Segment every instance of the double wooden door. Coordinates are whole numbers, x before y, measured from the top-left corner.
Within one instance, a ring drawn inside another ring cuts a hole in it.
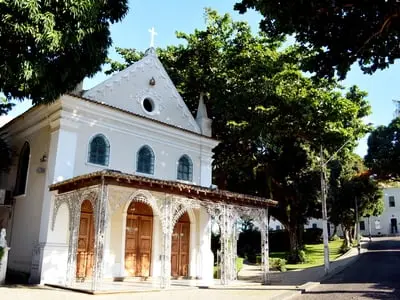
[[[184,214],[178,221],[174,228],[172,236],[171,255],[171,275],[174,277],[188,277],[189,273],[189,267],[190,231],[190,221],[188,215]]]
[[[150,207],[145,204],[138,202],[133,202],[128,209],[126,224],[125,255],[125,268],[130,276],[148,277],[150,276],[151,256],[152,243],[153,221],[152,211]]]
[[[86,200],[82,203],[81,210],[80,223],[79,232],[77,252],[77,259],[76,278],[80,280],[87,278],[92,276],[93,263],[94,259],[94,241],[95,237],[94,233],[93,210],[90,201]]]

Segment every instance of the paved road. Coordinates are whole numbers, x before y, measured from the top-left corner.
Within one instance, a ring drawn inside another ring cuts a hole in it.
[[[368,252],[361,255],[358,261],[333,277],[321,283],[318,287],[295,298],[299,300],[313,299],[318,300],[330,299],[334,300],[349,299],[400,299],[400,238],[380,238],[370,244]]]

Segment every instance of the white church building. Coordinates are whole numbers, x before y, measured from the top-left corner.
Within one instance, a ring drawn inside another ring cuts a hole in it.
[[[77,90],[70,94],[63,95],[52,104],[36,106],[1,127],[0,134],[9,144],[13,152],[13,163],[9,172],[0,176],[0,189],[7,192],[5,201],[9,210],[0,222],[6,228],[9,247],[8,269],[30,273],[30,282],[73,286],[80,282],[90,282],[92,291],[98,289],[101,282],[108,279],[147,278],[159,281],[162,288],[169,287],[171,278],[193,278],[208,282],[212,281],[214,260],[211,248],[211,221],[219,225],[221,233],[221,282],[225,284],[235,279],[236,235],[236,222],[241,215],[251,215],[262,231],[263,274],[268,273],[268,207],[276,205],[276,201],[220,190],[212,185],[212,150],[219,142],[212,138],[211,124],[201,95],[196,119],[193,117],[156,55],[151,47],[142,59],[89,90],[85,91]]]

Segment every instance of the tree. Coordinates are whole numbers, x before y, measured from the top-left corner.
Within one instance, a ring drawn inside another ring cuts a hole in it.
[[[353,147],[357,139],[365,134],[368,128],[362,121],[363,117],[369,114],[370,108],[365,98],[366,94],[353,86],[347,93],[334,81],[319,80],[314,81],[304,76],[297,66],[302,57],[297,48],[291,47],[283,51],[277,51],[282,44],[282,39],[271,38],[262,33],[253,36],[247,23],[232,21],[229,15],[219,16],[215,11],[207,10],[206,28],[190,34],[177,33],[186,43],[157,50],[158,55],[192,112],[196,109],[200,92],[207,92],[207,105],[213,121],[213,135],[222,142],[214,151],[215,181],[220,188],[271,198],[279,201],[279,207],[271,212],[289,230],[293,261],[298,260],[301,247],[301,232],[307,218],[318,213],[319,185],[319,169],[317,157],[322,144],[329,154],[350,138],[352,142],[347,145]],[[124,63],[110,61],[110,73],[124,68],[141,57],[143,53],[128,49],[116,49],[125,59]]]
[[[333,77],[336,71],[340,78],[344,78],[353,63],[357,61],[364,72],[371,74],[377,70],[386,68],[400,57],[399,43],[398,38],[400,27],[399,19],[400,15],[400,4],[395,0],[383,1],[361,1],[315,0],[301,1],[295,0],[281,1],[259,0],[242,0],[234,6],[241,14],[250,9],[254,9],[260,12],[264,17],[260,24],[261,29],[272,37],[280,37],[292,34],[301,46],[311,51],[310,55],[303,65],[306,71],[316,72],[318,76]]]
[[[51,1],[27,0],[6,0],[0,2],[0,34],[1,38],[0,47],[0,90],[8,100],[12,98],[22,100],[26,98],[32,99],[34,104],[46,103],[54,100],[61,94],[71,90],[86,76],[91,76],[100,70],[107,56],[107,52],[111,42],[109,27],[110,23],[119,22],[128,11],[128,0],[107,0],[103,1],[95,0]]]
[[[388,180],[388,179],[397,180],[400,178],[400,118],[396,118],[387,126],[379,126],[371,133],[368,139],[368,151],[365,159],[366,165],[370,168],[372,173],[379,179]]]
[[[344,230],[345,243],[346,247],[350,247],[352,240],[351,230],[354,226],[356,219],[356,211],[355,206],[358,205],[358,217],[369,215],[377,216],[381,214],[384,208],[382,196],[382,191],[377,182],[371,177],[369,172],[364,165],[362,160],[358,155],[351,153],[347,153],[329,164],[330,170],[328,206],[329,206],[329,219],[335,226],[342,225]]]

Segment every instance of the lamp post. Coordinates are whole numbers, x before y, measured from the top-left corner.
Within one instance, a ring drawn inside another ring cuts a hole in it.
[[[349,139],[330,157],[325,161],[324,161],[322,144],[321,143],[320,152],[321,174],[321,193],[322,215],[322,221],[324,252],[324,268],[325,274],[329,274],[330,264],[329,257],[328,222],[327,210],[326,199],[327,193],[326,174],[325,169],[327,165],[335,156],[339,152],[343,149],[345,145],[351,141],[351,139]]]
[[[355,198],[355,220],[356,224],[355,229],[356,232],[355,237],[356,237],[358,253],[360,254],[361,249],[360,240],[360,233],[359,235],[360,229],[359,219],[358,208],[358,200],[356,196]]]
[[[329,273],[330,264],[329,259],[328,229],[327,226],[327,217],[326,196],[326,183],[325,176],[326,172],[325,171],[326,163],[324,163],[323,158],[323,154],[322,145],[321,148],[320,154],[321,166],[321,186],[322,218],[323,235],[324,253],[324,268],[325,274]]]

